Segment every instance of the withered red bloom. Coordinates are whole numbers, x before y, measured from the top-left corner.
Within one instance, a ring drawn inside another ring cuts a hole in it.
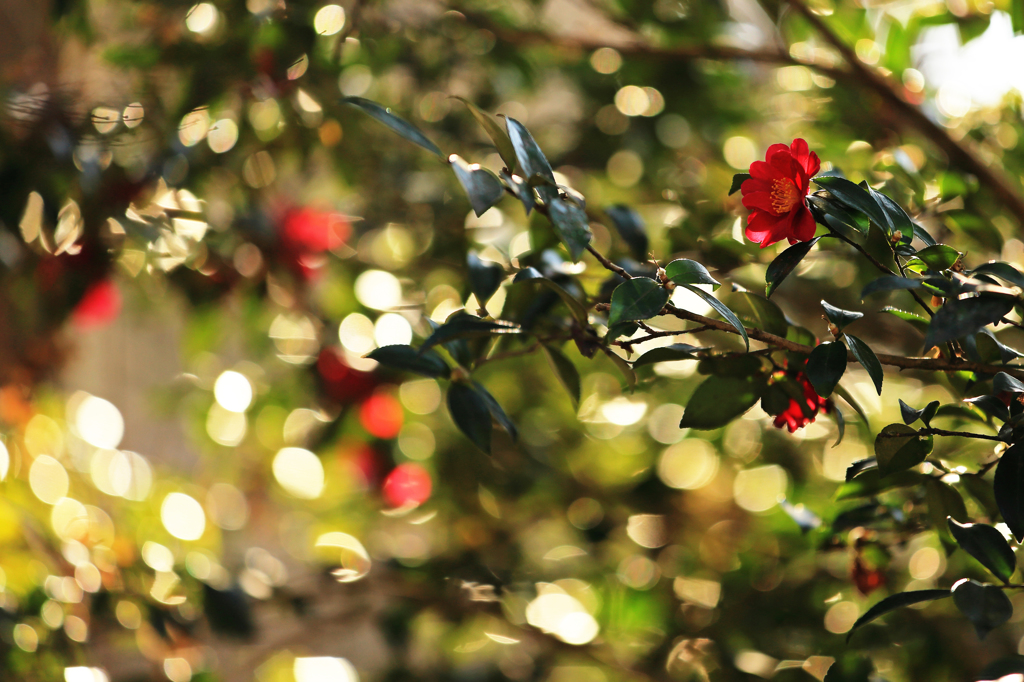
[[[790,146],[775,144],[768,148],[765,161],[755,161],[750,168],[750,178],[743,182],[741,188],[743,205],[751,210],[747,221],[746,237],[763,248],[785,239],[794,244],[812,239],[816,228],[814,219],[807,206],[805,198],[810,190],[810,180],[820,169],[820,160],[814,152],[810,152],[805,139],[795,139]]]
[[[802,389],[803,395],[801,401],[791,398],[788,407],[774,419],[773,425],[778,428],[787,427],[790,434],[814,421],[819,411],[828,413],[833,407],[828,399],[818,396],[804,372],[799,371],[792,375],[792,379]]]

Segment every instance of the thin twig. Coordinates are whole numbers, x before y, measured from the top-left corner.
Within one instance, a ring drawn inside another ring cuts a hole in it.
[[[605,268],[625,279],[632,279],[632,276],[624,269],[613,263],[595,249],[592,245],[588,244],[585,249],[592,254]]]
[[[954,431],[932,428],[919,428],[916,433],[918,435],[928,435],[951,436],[1006,442],[1005,440],[997,435],[980,434],[971,432]],[[910,434],[902,433],[892,433],[880,432],[877,437],[880,438],[905,438],[910,436]]]

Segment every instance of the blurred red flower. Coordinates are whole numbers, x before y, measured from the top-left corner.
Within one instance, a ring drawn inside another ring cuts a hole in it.
[[[322,349],[316,364],[316,369],[319,376],[323,392],[329,399],[341,405],[360,403],[372,394],[379,382],[375,374],[354,369],[346,363],[340,350],[334,347],[327,346]]]
[[[282,239],[288,247],[303,253],[318,253],[336,248],[342,245],[350,234],[351,224],[345,215],[329,211],[322,211],[309,208],[289,210],[284,217],[282,225]]]
[[[392,507],[404,507],[417,506],[427,501],[432,493],[432,481],[430,475],[421,465],[414,463],[403,463],[392,470],[385,480],[382,491],[386,503]]]
[[[763,248],[787,238],[790,244],[811,240],[817,227],[804,199],[810,191],[810,180],[820,169],[820,160],[814,152],[810,152],[805,139],[795,139],[790,146],[775,144],[769,147],[765,161],[756,161],[750,165],[750,178],[741,184],[742,204],[752,211],[748,217],[746,237]]]
[[[120,291],[111,279],[103,279],[91,285],[72,311],[72,321],[78,328],[91,328],[104,326],[116,319],[122,309],[122,297]]]
[[[790,434],[814,421],[819,411],[827,413],[832,409],[832,404],[828,399],[818,396],[804,372],[798,371],[790,377],[802,389],[803,395],[801,401],[791,398],[788,407],[774,419],[773,424],[776,428],[788,427]]]

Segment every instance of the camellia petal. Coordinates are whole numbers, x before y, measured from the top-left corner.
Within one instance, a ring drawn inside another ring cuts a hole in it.
[[[806,141],[798,138],[789,145],[777,143],[769,147],[764,161],[754,161],[750,167],[751,178],[741,184],[742,202],[745,207],[751,210],[745,231],[746,237],[763,248],[783,240],[794,244],[812,239],[816,228],[814,219],[806,205],[806,197],[810,190],[810,177],[820,169],[820,162],[816,154],[810,151]]]

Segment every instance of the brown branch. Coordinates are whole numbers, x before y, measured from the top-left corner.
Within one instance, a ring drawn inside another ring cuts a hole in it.
[[[952,431],[927,427],[917,430],[916,435],[929,435],[952,436],[1006,442],[1005,439],[997,435],[991,435],[959,431]],[[882,432],[877,435],[878,438],[906,438],[912,434],[898,433],[890,433]]]
[[[588,244],[585,249],[592,254],[605,268],[625,279],[632,279],[632,276],[624,269],[613,263],[602,254],[597,251],[592,245]]]

